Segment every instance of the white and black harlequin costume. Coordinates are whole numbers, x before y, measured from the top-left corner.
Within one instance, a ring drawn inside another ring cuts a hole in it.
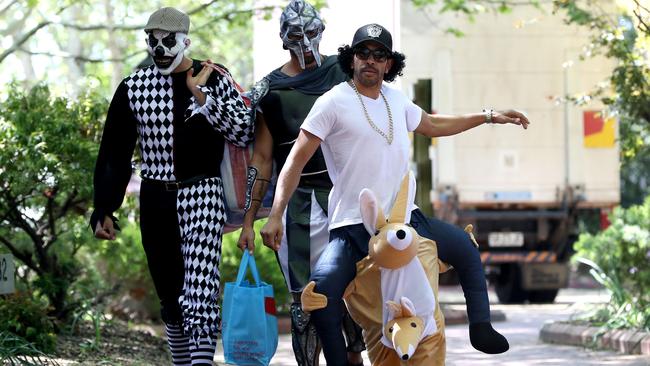
[[[154,65],[134,73],[122,81],[114,95],[108,113],[96,166],[94,181],[95,195],[95,210],[91,218],[92,227],[106,215],[114,219],[113,213],[121,204],[132,170],[131,160],[137,140],[140,148],[142,183],[140,197],[142,241],[147,257],[151,274],[162,305],[162,318],[167,325],[169,337],[189,338],[190,351],[205,342],[214,342],[219,329],[220,313],[217,303],[220,289],[219,265],[221,252],[221,238],[225,217],[222,186],[219,170],[225,140],[242,147],[252,141],[252,127],[246,114],[248,110],[230,77],[216,71],[212,73],[202,90],[206,95],[206,103],[199,107],[186,85],[186,72],[162,75]],[[201,69],[201,62],[194,60],[193,67],[195,76]],[[175,346],[170,343],[173,355]]]

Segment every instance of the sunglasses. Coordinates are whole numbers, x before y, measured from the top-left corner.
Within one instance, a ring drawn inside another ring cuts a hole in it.
[[[354,48],[354,55],[358,58],[363,61],[368,60],[371,55],[373,59],[377,62],[384,62],[389,58],[389,53],[386,49],[380,48],[372,50],[364,47]]]

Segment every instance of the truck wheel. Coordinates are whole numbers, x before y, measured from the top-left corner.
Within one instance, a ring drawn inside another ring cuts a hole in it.
[[[528,299],[530,303],[545,304],[553,303],[554,302],[559,290],[557,289],[550,290],[531,290],[529,293]]]
[[[508,264],[500,266],[500,271],[495,286],[496,293],[500,303],[507,304],[522,304],[528,299],[528,293],[521,287],[521,271],[518,264]]]

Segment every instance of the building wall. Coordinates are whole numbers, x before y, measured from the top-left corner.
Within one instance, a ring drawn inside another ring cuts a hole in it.
[[[434,190],[442,191],[447,186],[454,186],[460,193],[461,202],[484,202],[493,192],[509,192],[509,197],[527,197],[533,201],[551,202],[557,200],[557,191],[564,188],[568,173],[568,184],[586,186],[588,201],[617,202],[619,194],[618,149],[616,145],[606,148],[585,148],[583,138],[583,109],[557,103],[556,98],[568,93],[573,94],[587,91],[610,75],[612,64],[604,58],[579,62],[578,57],[587,41],[578,28],[564,25],[561,19],[548,10],[544,13],[532,7],[518,7],[510,14],[484,14],[477,17],[475,23],[469,23],[464,17],[446,13],[439,14],[434,8],[416,9],[407,1],[402,1],[402,48],[407,57],[407,66],[402,86],[407,92],[418,79],[433,79],[432,106],[439,113],[474,113],[486,108],[502,109],[515,108],[525,111],[531,120],[531,127],[526,131],[514,126],[482,126],[455,137],[439,139],[432,152],[434,156]],[[445,34],[444,30],[450,27],[461,29],[466,35],[460,38]],[[569,130],[568,154],[565,148],[565,121]],[[586,109],[601,109],[599,104],[591,104]]]

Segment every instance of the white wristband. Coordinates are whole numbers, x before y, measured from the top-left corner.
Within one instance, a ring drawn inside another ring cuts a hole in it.
[[[483,113],[485,114],[485,123],[490,124],[494,122],[493,119],[493,109],[483,109]]]

